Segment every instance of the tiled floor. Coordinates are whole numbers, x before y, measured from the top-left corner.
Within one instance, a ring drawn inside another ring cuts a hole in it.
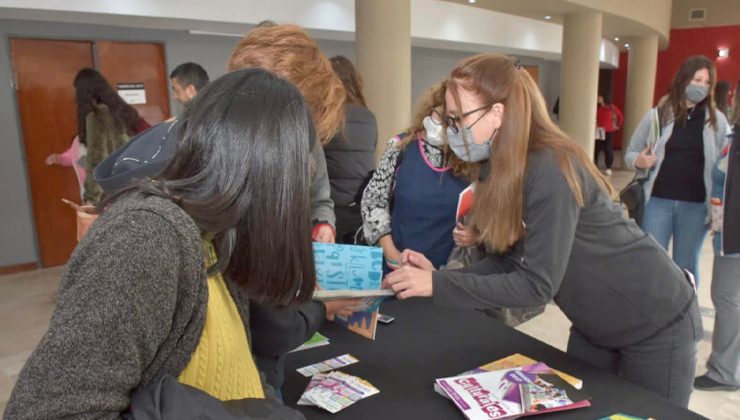
[[[3,412],[8,398],[16,378],[23,364],[48,326],[48,321],[53,308],[53,299],[63,267],[49,269],[4,276],[0,276],[0,319],[2,323],[0,330],[0,412]],[[713,420],[734,420],[740,418],[740,392],[710,392],[694,391],[689,408]],[[518,328],[524,332],[559,349],[565,350],[570,323],[556,306],[550,304],[545,313]],[[699,345],[699,360],[696,373],[702,373],[711,348],[711,333],[713,326],[713,308],[711,302],[709,289],[711,274],[712,252],[708,240],[703,250],[701,261],[701,279],[699,299],[703,315],[705,338]],[[624,185],[631,179],[632,173],[615,171],[611,178],[616,187]]]

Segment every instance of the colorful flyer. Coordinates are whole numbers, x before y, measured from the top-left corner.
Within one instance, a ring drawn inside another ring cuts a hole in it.
[[[297,369],[297,371],[306,377],[311,377],[316,374],[333,370],[356,363],[360,360],[349,354],[345,354],[340,356],[317,363]]]

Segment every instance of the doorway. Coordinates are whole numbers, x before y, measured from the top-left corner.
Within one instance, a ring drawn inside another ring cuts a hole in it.
[[[169,117],[169,104],[164,46],[157,43],[137,43],[87,40],[77,41],[11,38],[10,53],[14,76],[17,101],[29,180],[37,241],[41,267],[47,267],[65,264],[76,245],[75,212],[62,202],[62,198],[80,203],[79,186],[72,168],[45,165],[47,155],[64,152],[70,145],[77,132],[75,93],[72,83],[77,72],[84,67],[96,67],[115,89],[121,84],[143,84],[146,98],[144,103],[133,105],[150,125],[158,123]]]

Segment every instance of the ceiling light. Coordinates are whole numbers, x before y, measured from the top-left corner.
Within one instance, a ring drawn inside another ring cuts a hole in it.
[[[469,3],[476,3],[476,0],[469,0]]]
[[[729,48],[723,47],[722,48],[718,48],[718,57],[722,58],[726,58],[729,57]]]
[[[614,37],[614,41],[619,41],[620,38],[618,37]]]
[[[625,43],[624,46],[626,48],[630,48],[630,44],[629,43]]]
[[[547,20],[551,20],[552,18],[552,16],[548,15],[544,16],[544,19]]]

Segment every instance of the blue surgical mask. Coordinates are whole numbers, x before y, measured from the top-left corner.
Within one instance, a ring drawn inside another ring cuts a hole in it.
[[[455,134],[449,127],[447,130],[447,141],[452,151],[462,160],[468,162],[478,162],[483,161],[489,158],[493,135],[491,138],[482,144],[476,144],[473,140],[473,134],[470,127],[464,127]],[[465,130],[465,136],[468,140],[466,149],[466,144],[462,130]],[[496,131],[494,131],[495,136]]]

